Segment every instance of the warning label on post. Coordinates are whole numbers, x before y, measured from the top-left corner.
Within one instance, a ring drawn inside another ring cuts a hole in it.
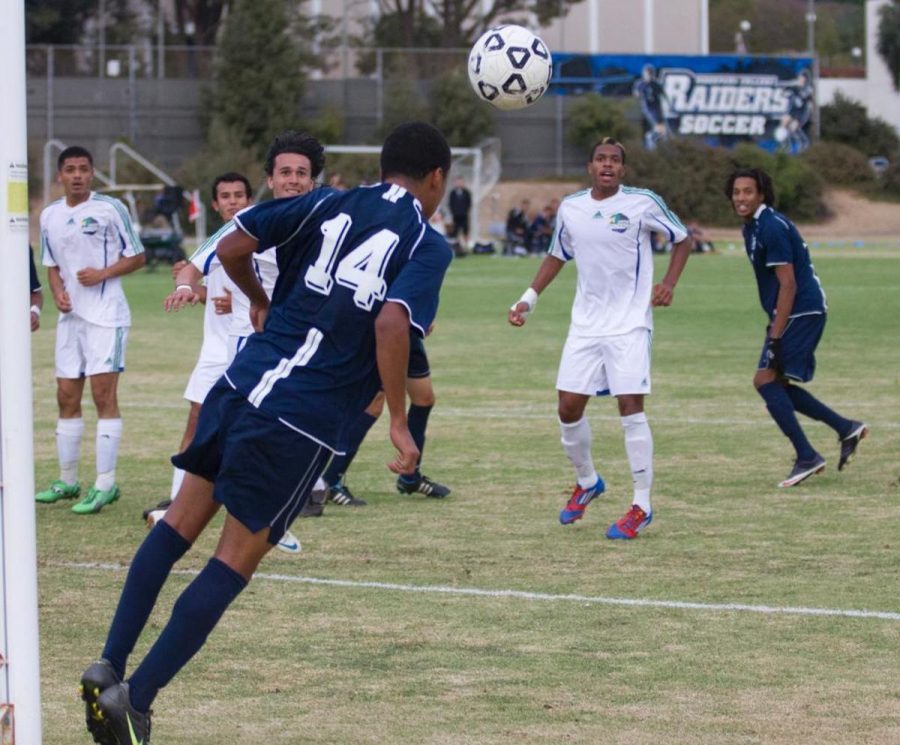
[[[9,229],[18,232],[28,232],[28,197],[27,164],[10,162],[7,171],[7,208]]]

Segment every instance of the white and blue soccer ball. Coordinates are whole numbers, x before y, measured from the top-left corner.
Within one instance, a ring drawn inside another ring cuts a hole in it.
[[[478,97],[499,109],[508,110],[524,108],[536,102],[548,89],[552,72],[552,59],[549,49],[541,39],[526,28],[516,25],[502,25],[487,30],[474,44],[469,55],[468,68],[469,80]]]

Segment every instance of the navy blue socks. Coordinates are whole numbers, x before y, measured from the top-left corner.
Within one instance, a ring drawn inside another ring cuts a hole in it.
[[[411,435],[416,445],[420,452],[419,463],[421,462],[422,454],[425,444],[425,435],[428,421],[432,406],[419,406],[411,403],[408,410],[408,427]]]
[[[761,386],[757,389],[759,394],[764,400],[770,414],[780,429],[791,442],[795,448],[798,460],[807,461],[813,459],[817,454],[805,435],[797,420],[793,403],[783,385],[777,382],[772,382]]]
[[[129,680],[129,692],[132,705],[140,712],[148,711],[159,690],[166,685],[203,645],[227,608],[246,586],[247,582],[244,577],[216,558],[212,558],[201,572],[182,593],[174,605],[170,619],[157,640]]]
[[[128,657],[141,633],[153,608],[159,593],[175,563],[187,552],[191,544],[176,531],[163,521],[159,521],[148,534],[133,558],[108,635],[102,657],[109,661],[119,676],[123,678]]]
[[[840,439],[848,434],[852,428],[853,422],[841,416],[817,399],[805,389],[798,386],[788,385],[786,391],[796,411],[808,417],[826,424],[834,430]]]
[[[322,475],[323,479],[328,486],[334,486],[340,482],[353,460],[366,435],[378,418],[364,411],[348,425],[346,455],[335,455],[328,467]]]

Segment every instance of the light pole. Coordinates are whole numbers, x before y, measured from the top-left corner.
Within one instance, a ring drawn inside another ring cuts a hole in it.
[[[807,24],[807,51],[811,56],[815,56],[815,25],[816,17],[814,0],[808,0],[807,5],[807,11],[805,17]]]

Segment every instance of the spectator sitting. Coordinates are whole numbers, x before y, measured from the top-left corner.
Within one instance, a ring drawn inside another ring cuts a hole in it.
[[[715,248],[713,243],[707,239],[703,230],[697,221],[692,221],[687,224],[688,235],[693,239],[694,243],[693,252],[700,253],[714,252]]]
[[[531,242],[531,231],[528,216],[531,200],[523,199],[519,207],[512,208],[508,214],[506,225],[506,241],[504,249],[504,254],[524,255],[528,253]]]
[[[552,206],[548,203],[536,216],[530,226],[531,240],[530,250],[534,253],[546,253],[549,247],[555,225],[555,217]]]

